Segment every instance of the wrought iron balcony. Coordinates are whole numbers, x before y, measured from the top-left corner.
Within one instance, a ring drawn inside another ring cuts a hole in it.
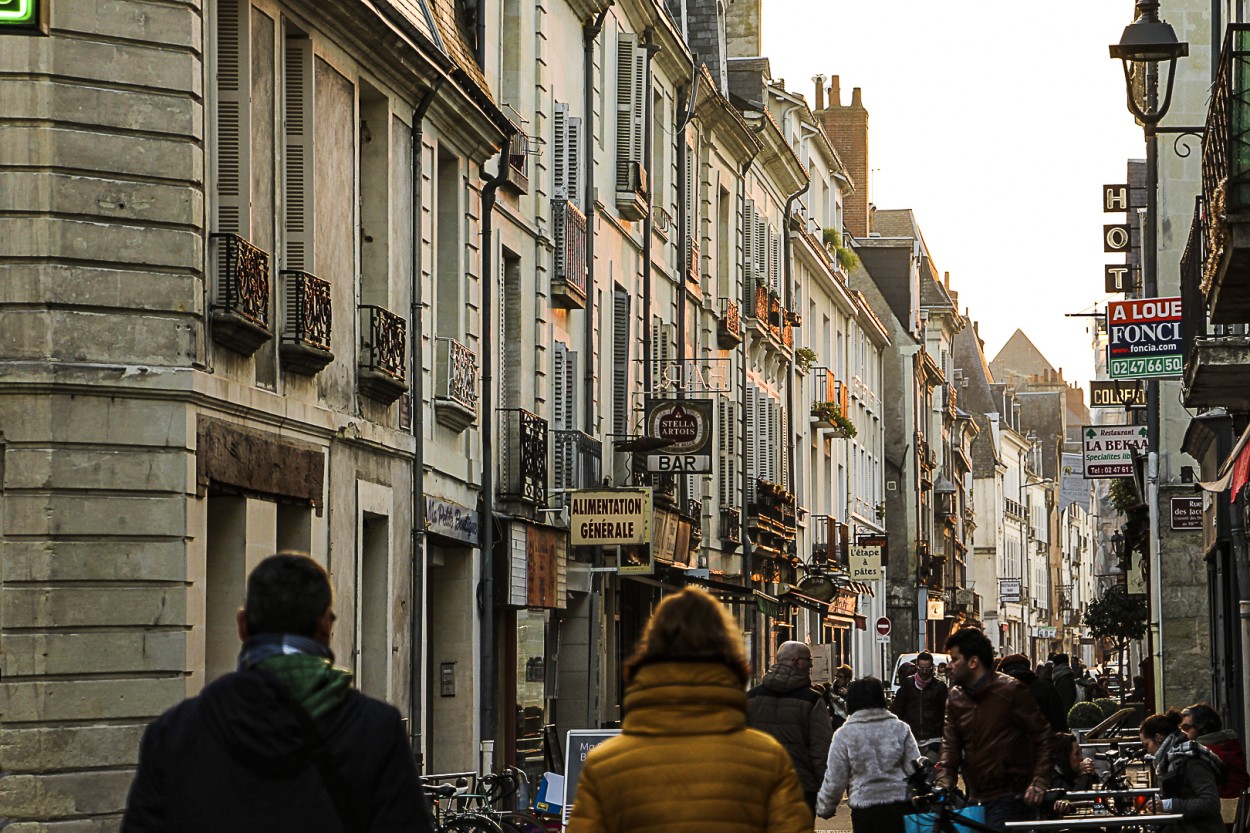
[[[735,549],[742,544],[742,521],[740,509],[733,507],[723,507],[720,512],[720,528],[722,547],[731,550]]]
[[[785,490],[783,486],[766,481],[758,480],[752,502],[747,507],[748,524],[750,528],[754,553],[768,557],[794,559],[796,555],[794,549],[797,531],[797,503],[794,495]]]
[[[1203,206],[1199,199],[1191,225],[1189,236],[1180,266],[1182,301],[1182,330],[1184,361],[1182,396],[1186,407],[1210,407],[1223,406],[1235,410],[1250,409],[1250,341],[1245,324],[1215,325],[1210,323],[1201,285],[1206,252],[1207,237],[1203,229]]]
[[[504,409],[499,411],[502,435],[501,441],[499,495],[502,499],[518,501],[539,508],[547,507],[548,479],[548,421],[523,409]]]
[[[733,349],[743,342],[742,324],[738,302],[722,297],[719,301],[719,316],[717,332],[718,346],[722,349]]]
[[[280,349],[283,367],[292,372],[310,375],[316,374],[334,358],[331,348],[332,322],[332,303],[329,283],[306,272],[295,270],[281,270],[280,275],[282,283],[284,313]]]
[[[389,405],[409,389],[406,383],[406,321],[399,316],[379,306],[363,305],[358,308],[360,340],[359,386],[363,394]]]
[[[1202,160],[1202,194],[1207,210],[1202,233],[1207,250],[1203,258],[1200,282],[1212,324],[1229,324],[1250,320],[1250,24],[1235,24],[1227,27],[1218,74],[1213,88],[1205,126]]]
[[[754,313],[754,317],[759,322],[761,326],[767,327],[769,314],[769,291],[766,284],[757,282],[755,289],[754,302],[755,300]]]
[[[593,488],[602,484],[602,443],[587,433],[577,430],[557,430],[553,432],[553,486],[558,490]],[[559,495],[556,499],[557,504],[564,505],[566,495]]]
[[[438,422],[458,432],[464,430],[477,421],[477,384],[478,370],[476,353],[456,340],[448,337],[438,337],[436,341],[436,364],[435,415]]]
[[[555,304],[566,309],[585,309],[587,300],[587,268],[586,259],[587,233],[587,219],[575,203],[566,199],[552,200],[555,253],[555,270],[552,282],[552,297]]]
[[[687,498],[685,514],[691,521],[691,534],[693,538],[697,538],[701,540],[703,535],[703,518],[704,504],[702,501],[692,498]]]
[[[828,565],[832,556],[836,556],[833,545],[836,541],[836,533],[834,529],[837,521],[830,515],[812,515],[809,522],[810,546],[810,563],[814,566],[823,566]]]
[[[270,317],[271,297],[270,255],[236,234],[211,234],[210,241],[212,258],[211,275],[213,281],[210,312],[212,338],[223,345],[244,355],[250,355],[273,336]]]
[[[520,126],[513,122],[512,126],[514,133],[509,139],[507,159],[507,168],[505,182],[520,194],[528,193],[529,181],[529,137]]]

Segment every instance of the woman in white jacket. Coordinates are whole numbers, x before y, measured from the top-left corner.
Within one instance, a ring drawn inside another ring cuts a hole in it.
[[[913,812],[907,779],[920,755],[916,741],[909,726],[887,710],[883,683],[872,676],[852,682],[845,698],[849,717],[834,735],[829,751],[825,777],[817,798],[817,816],[830,819],[848,789],[852,825],[855,833],[904,833],[904,813]]]

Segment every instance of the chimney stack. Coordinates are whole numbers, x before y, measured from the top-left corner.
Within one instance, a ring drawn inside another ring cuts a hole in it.
[[[817,75],[812,78],[815,85],[815,104],[814,109],[817,113],[825,108],[824,99],[825,88],[824,87],[825,77],[822,75]]]
[[[950,274],[947,270],[944,274],[944,286],[947,291],[951,290],[950,289]]]
[[[841,104],[840,77],[834,74],[830,79],[829,98],[820,116],[822,127],[844,163],[846,171],[854,185],[854,192],[845,198],[844,225],[855,238],[867,237],[871,229],[869,181],[868,132],[868,113],[862,103],[861,88],[854,87],[851,106],[845,107]]]
[[[840,79],[838,75],[833,75],[830,82],[829,105],[830,108],[841,108],[840,83]]]

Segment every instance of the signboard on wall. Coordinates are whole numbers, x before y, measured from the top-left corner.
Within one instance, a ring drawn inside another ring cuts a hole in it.
[[[1064,511],[1070,505],[1077,504],[1087,511],[1090,509],[1091,493],[1089,482],[1085,479],[1082,455],[1074,453],[1062,453],[1062,460],[1060,495],[1060,512]]]
[[[1095,380],[1090,382],[1090,399],[1091,407],[1101,408],[1110,407],[1141,408],[1146,407],[1146,395],[1144,387],[1140,382],[1128,380]]]
[[[558,561],[564,538],[563,530],[553,528],[528,525],[527,530],[527,551],[526,606],[536,608],[556,608],[558,599]]]
[[[999,598],[1000,602],[1009,603],[1019,603],[1021,600],[1021,579],[999,579]]]
[[[1138,450],[1146,451],[1148,432],[1146,426],[1118,425],[1102,425],[1098,426],[1086,426],[1082,429],[1084,474],[1086,479],[1125,477],[1133,475],[1135,454]]]
[[[669,400],[649,400],[646,408],[645,435],[668,444],[647,455],[647,469],[654,472],[691,474],[712,472],[712,449],[714,417],[712,399],[673,399]]]
[[[1171,497],[1170,506],[1171,530],[1201,531],[1203,527],[1204,515],[1203,499],[1201,495],[1195,496]]]
[[[646,545],[651,543],[652,496],[650,487],[627,489],[576,490],[569,493],[569,520],[571,545],[578,546]]]
[[[876,546],[868,546],[858,543],[850,546],[849,561],[849,567],[850,577],[857,581],[875,581],[885,577],[881,561],[881,548]]]
[[[1183,353],[1181,326],[1182,301],[1180,297],[1163,297],[1108,302],[1106,320],[1108,331],[1108,358],[1109,376],[1114,379],[1136,379],[1176,377],[1182,375]]]

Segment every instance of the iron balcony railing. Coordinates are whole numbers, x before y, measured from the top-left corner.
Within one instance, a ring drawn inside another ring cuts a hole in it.
[[[767,326],[769,315],[769,291],[766,284],[757,281],[754,296],[754,318],[758,319],[762,326]]]
[[[269,255],[237,234],[212,234],[210,238],[216,248],[217,262],[214,307],[265,329],[269,329],[270,313],[270,278]]]
[[[436,399],[440,399],[453,403],[470,412],[476,414],[478,397],[477,390],[478,367],[476,353],[453,338],[440,336],[437,340],[436,370],[437,374]]]
[[[692,498],[687,498],[685,515],[691,520],[691,531],[692,537],[702,538],[703,530],[703,515],[704,505],[703,501]]]
[[[602,442],[581,430],[556,430],[552,432],[553,446],[553,486],[558,490],[589,488],[602,485]],[[566,496],[561,494],[556,497],[557,504],[563,506],[566,502]]]
[[[833,549],[833,544],[836,540],[836,535],[833,531],[837,521],[830,515],[811,515],[808,529],[810,537],[810,560],[813,565],[827,565],[834,554]]]
[[[1250,24],[1234,24],[1227,27],[1218,73],[1212,89],[1203,139],[1202,168],[1202,196],[1207,209],[1203,229],[1208,257],[1204,264],[1201,283],[1204,297],[1210,297],[1214,277],[1226,248],[1230,215],[1237,215],[1250,210]]]
[[[742,519],[740,510],[736,507],[725,507],[720,510],[720,520],[721,540],[726,544],[736,546],[741,544],[742,532]]]
[[[736,301],[726,298],[719,299],[718,344],[722,349],[732,349],[742,342],[743,337],[740,307]]]
[[[284,302],[284,323],[281,341],[285,344],[295,344],[326,351],[331,350],[332,322],[332,312],[330,283],[300,270],[283,270],[279,273],[282,279]]]
[[[587,280],[586,248],[587,242],[587,218],[574,202],[566,199],[552,200],[555,254],[555,272],[553,282],[553,293],[557,302],[568,308],[584,309],[586,304]]]
[[[1180,261],[1180,277],[1182,304],[1182,347],[1184,359],[1187,365],[1194,360],[1193,348],[1196,342],[1207,335],[1207,313],[1202,284],[1205,255],[1205,238],[1202,213],[1202,197],[1195,199],[1195,208],[1185,248]]]
[[[525,409],[502,409],[500,413],[502,434],[500,462],[501,475],[499,485],[499,497],[508,500],[515,500],[541,508],[547,507],[548,471],[548,422]]]
[[[514,134],[509,138],[508,151],[508,179],[520,192],[527,192],[529,180],[529,137],[519,126],[513,123]]]
[[[359,309],[359,323],[361,338],[361,354],[360,363],[362,370],[381,375],[402,384],[406,377],[405,363],[406,345],[406,321],[401,317],[381,307],[372,305],[361,305]]]

